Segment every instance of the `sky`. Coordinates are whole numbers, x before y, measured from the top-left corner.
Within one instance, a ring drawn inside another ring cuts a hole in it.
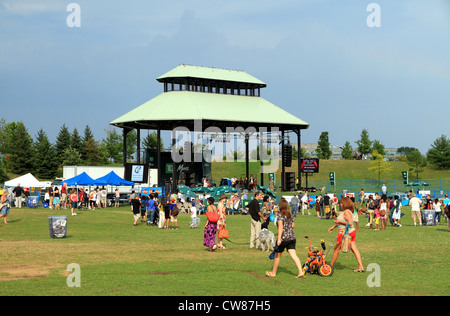
[[[354,148],[363,128],[367,129],[371,140],[378,140],[387,147],[416,146],[424,155],[433,141],[442,135],[450,136],[450,0],[399,0],[395,1],[333,0],[239,0],[106,1],[102,0],[76,1],[77,9],[70,8],[71,1],[53,0],[0,0],[0,115],[6,122],[23,121],[32,137],[42,128],[53,143],[63,123],[72,131],[76,127],[81,134],[88,124],[98,140],[104,138],[110,122],[163,92],[163,87],[156,78],[181,64],[186,64],[244,71],[265,82],[268,86],[261,91],[262,97],[310,124],[309,129],[302,131],[302,143],[316,143],[322,132],[328,131],[331,144],[343,146],[347,140]]]

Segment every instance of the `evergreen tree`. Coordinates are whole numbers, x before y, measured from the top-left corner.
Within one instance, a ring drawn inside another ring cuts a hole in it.
[[[46,134],[41,128],[36,136],[36,140],[34,144],[34,159],[33,163],[35,172],[39,178],[46,179],[50,180],[54,178],[57,172],[58,164],[56,151],[52,144],[50,143]]]
[[[361,155],[366,155],[372,152],[372,143],[373,143],[369,138],[369,134],[367,130],[365,129],[363,129],[359,140],[355,142],[358,146],[357,148],[359,153],[363,154]]]
[[[63,125],[60,129],[59,133],[58,133],[55,145],[57,156],[57,157],[58,166],[63,166],[62,161],[62,154],[64,150],[68,148],[71,144],[71,135],[68,129],[64,123]]]
[[[74,129],[71,135],[71,139],[70,146],[74,149],[75,149],[80,153],[83,149],[83,141],[80,136],[76,127]]]
[[[343,158],[344,159],[348,160],[353,158],[353,150],[351,146],[349,141],[346,141],[343,148],[341,154]]]
[[[98,142],[93,138],[88,138],[88,139],[85,143],[86,156],[85,161],[86,165],[90,166],[94,166],[101,165],[103,161],[102,158],[101,151]]]
[[[28,133],[26,127],[22,122],[18,122],[17,127],[14,133],[13,142],[10,147],[10,154],[9,152],[10,159],[9,164],[12,172],[18,174],[23,174],[28,173],[33,171],[33,153],[32,139]]]
[[[90,125],[86,125],[84,132],[84,137],[83,135],[82,141],[83,145],[81,150],[79,151],[81,155],[83,160],[85,161],[88,159],[87,156],[87,149],[88,143],[91,144],[90,141],[91,140],[95,140],[94,136],[89,126]]]
[[[316,149],[318,158],[327,160],[331,157],[332,153],[330,148],[330,144],[329,139],[328,132],[322,132],[319,138],[317,150]]]
[[[444,135],[440,135],[442,136],[434,141],[427,153],[427,157],[430,162],[434,164],[441,169],[446,169],[450,168],[450,140]]]

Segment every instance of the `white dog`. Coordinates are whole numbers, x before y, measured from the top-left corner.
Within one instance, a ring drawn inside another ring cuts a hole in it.
[[[267,252],[270,250],[272,250],[275,244],[275,241],[273,232],[270,231],[265,228],[261,230],[259,235],[259,239],[261,243],[261,247],[262,251],[266,250]]]

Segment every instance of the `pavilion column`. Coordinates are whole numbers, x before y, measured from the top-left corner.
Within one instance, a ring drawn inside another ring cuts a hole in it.
[[[281,190],[283,193],[286,189],[286,187],[285,166],[283,162],[284,144],[284,138],[285,134],[283,129],[281,132],[282,133],[281,144],[282,161],[282,165],[281,180],[282,178]]]
[[[301,129],[299,128],[297,132],[298,139],[297,140],[298,159],[298,170],[299,186],[301,189],[302,185],[301,170],[301,158],[302,160],[301,153]]]
[[[163,186],[165,185],[161,183],[162,181],[161,159],[161,133],[160,124],[158,121],[157,126],[157,160],[158,178],[158,182],[157,182],[159,186]]]
[[[140,156],[141,148],[141,143],[140,132],[140,128],[137,128],[137,155],[136,160],[137,164],[140,164],[141,162]]]
[[[247,132],[245,135],[245,153],[246,171],[246,175],[247,181],[250,181],[249,176],[249,136],[250,136]]]
[[[176,143],[175,126],[173,126],[172,133],[172,159],[173,163],[172,178],[172,193],[176,192],[178,181],[178,177],[176,167],[177,167],[175,162],[173,160],[173,151],[176,150]]]
[[[132,130],[128,128],[123,128],[123,164],[124,166],[127,162],[127,134]]]

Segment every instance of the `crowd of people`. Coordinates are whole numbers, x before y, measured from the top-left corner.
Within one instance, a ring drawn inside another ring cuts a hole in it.
[[[358,265],[354,272],[364,272],[361,256],[355,242],[356,234],[359,229],[359,215],[367,215],[367,226],[372,230],[386,230],[388,220],[392,226],[401,227],[402,204],[398,196],[388,197],[384,189],[381,194],[366,194],[362,188],[358,201],[353,197],[341,197],[339,200],[335,194],[318,194],[314,201],[308,192],[296,194],[288,201],[282,197],[278,202],[259,191],[255,192],[253,198],[246,208],[250,218],[250,248],[261,249],[260,233],[262,228],[267,228],[272,221],[276,227],[278,233],[274,253],[274,262],[272,270],[266,272],[266,277],[276,277],[282,253],[286,250],[298,269],[297,278],[305,278],[300,261],[296,253],[296,238],[294,232],[296,215],[310,215],[314,203],[317,218],[333,220],[334,224],[327,230],[330,234],[337,228],[338,233],[332,259],[330,263],[332,267],[337,260],[343,243],[343,235],[349,234],[349,248],[355,256]],[[179,229],[177,218],[181,207],[186,208],[186,203],[191,217],[191,223],[196,222],[198,207],[206,209],[206,222],[204,228],[203,246],[212,252],[218,249],[226,250],[223,240],[229,238],[227,227],[227,213],[241,198],[248,198],[235,193],[229,198],[223,194],[219,197],[217,207],[213,197],[190,200],[178,192],[167,191],[164,197],[154,193],[144,194],[133,191],[129,200],[134,218],[133,226],[137,226],[140,220],[148,226],[156,226],[162,229]],[[66,183],[60,188],[52,186],[46,189],[44,200],[48,207],[55,210],[71,208],[72,217],[76,215],[76,210],[81,206],[93,210],[106,207],[106,188],[96,188],[89,191],[82,188],[68,190]],[[443,206],[446,213],[447,222],[450,232],[450,200],[446,194],[443,200],[433,199],[428,194],[423,202],[411,191],[408,196],[414,226],[423,224],[423,210],[434,209],[437,223],[441,222]],[[1,198],[0,215],[6,224],[12,198],[9,192],[2,187],[0,193]],[[12,190],[16,207],[22,207],[22,198],[27,195],[24,189],[19,185]],[[117,189],[114,195],[114,208],[119,206],[120,194]],[[197,228],[194,224],[191,228]]]

